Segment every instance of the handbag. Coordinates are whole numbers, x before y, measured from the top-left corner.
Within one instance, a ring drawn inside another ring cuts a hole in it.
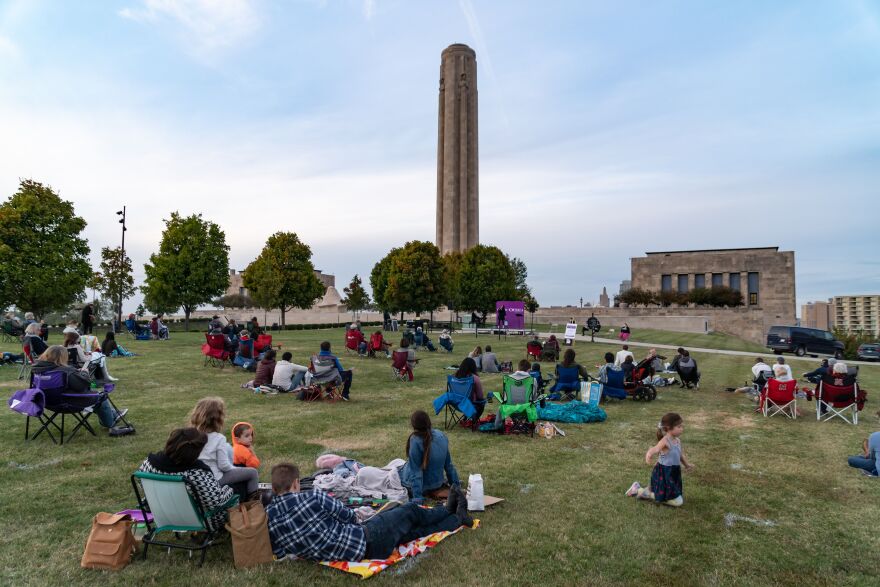
[[[229,520],[226,525],[232,539],[234,562],[235,568],[243,568],[274,561],[274,558],[269,536],[267,515],[261,501],[257,500],[240,504],[228,510]]]
[[[95,515],[80,566],[86,568],[120,570],[129,564],[132,555],[136,549],[135,541],[132,531],[132,518],[127,514],[113,514],[102,512]]]

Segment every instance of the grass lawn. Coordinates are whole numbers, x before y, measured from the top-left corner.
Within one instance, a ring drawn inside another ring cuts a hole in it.
[[[560,424],[568,436],[551,440],[478,434],[459,429],[449,432],[453,458],[461,477],[482,472],[487,493],[507,500],[481,515],[482,528],[463,531],[420,557],[369,580],[377,585],[876,585],[880,558],[877,531],[880,526],[880,482],[847,467],[846,456],[859,452],[862,438],[878,429],[880,366],[862,367],[861,383],[872,392],[858,428],[837,422],[818,424],[812,402],[799,401],[804,417],[796,421],[761,418],[747,398],[722,391],[745,381],[751,358],[696,353],[704,377],[701,391],[663,390],[655,403],[621,402],[607,404],[607,422],[587,425]],[[24,417],[4,409],[0,418],[0,582],[4,585],[252,585],[355,584],[357,577],[305,562],[276,564],[245,571],[234,570],[229,542],[210,551],[203,569],[177,551],[169,557],[157,549],[118,573],[81,570],[79,562],[94,513],[134,507],[129,477],[148,453],[161,449],[170,429],[185,424],[188,412],[199,397],[218,394],[227,401],[228,423],[246,419],[255,425],[264,482],[273,463],[291,460],[309,475],[319,454],[330,450],[378,467],[403,454],[411,411],[427,408],[444,385],[447,365],[459,361],[474,344],[473,336],[459,335],[455,354],[424,353],[413,384],[391,382],[389,361],[340,355],[344,365],[355,369],[351,403],[304,404],[289,396],[259,396],[238,387],[250,377],[239,370],[202,367],[201,333],[176,334],[167,342],[126,342],[140,357],[110,360],[111,373],[120,378],[115,397],[137,428],[137,435],[117,439],[79,435],[70,445],[54,446],[45,435],[30,444],[23,441]],[[696,468],[685,476],[685,506],[676,510],[622,496],[634,479],[647,484],[651,469],[642,458],[655,439],[655,425],[665,411],[681,412],[685,425],[683,447]],[[326,338],[341,351],[343,335],[340,330],[288,331],[274,337],[300,363]],[[525,340],[513,337],[505,343],[484,335],[479,344],[491,343],[503,361],[524,358]],[[592,372],[609,345],[576,343],[579,359]],[[13,368],[0,369],[0,387],[6,397],[21,386]],[[772,522],[767,526],[741,521],[725,526],[727,513]],[[670,343],[703,346],[691,336],[665,333]],[[499,389],[500,375],[483,377],[486,390]]]

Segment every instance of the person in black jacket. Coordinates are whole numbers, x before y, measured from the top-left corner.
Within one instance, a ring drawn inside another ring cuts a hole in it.
[[[86,304],[82,311],[81,318],[82,325],[83,329],[83,334],[92,334],[95,320],[94,315],[94,310],[92,304],[88,303],[90,304]]]
[[[87,371],[74,369],[67,364],[68,354],[67,349],[60,345],[52,345],[41,355],[32,368],[32,374],[44,374],[56,371],[60,371],[66,374],[66,384],[65,391],[69,393],[91,393],[90,379]],[[95,412],[99,419],[100,424],[105,428],[112,429],[115,423],[126,414],[127,410],[117,412],[106,398],[96,406]]]

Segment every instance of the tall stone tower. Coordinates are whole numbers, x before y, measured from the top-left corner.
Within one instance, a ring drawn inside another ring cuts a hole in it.
[[[436,243],[442,254],[452,251],[464,251],[479,243],[477,85],[477,77],[475,52],[465,44],[452,44],[442,52],[439,85]]]

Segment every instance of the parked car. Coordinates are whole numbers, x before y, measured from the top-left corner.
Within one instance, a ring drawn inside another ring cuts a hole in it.
[[[857,358],[860,360],[880,360],[880,343],[862,343],[857,350]]]
[[[776,355],[785,352],[792,352],[799,356],[803,356],[807,354],[820,354],[831,355],[838,359],[843,359],[844,344],[836,340],[831,332],[817,329],[789,326],[772,326],[767,335],[767,347],[773,350]]]

